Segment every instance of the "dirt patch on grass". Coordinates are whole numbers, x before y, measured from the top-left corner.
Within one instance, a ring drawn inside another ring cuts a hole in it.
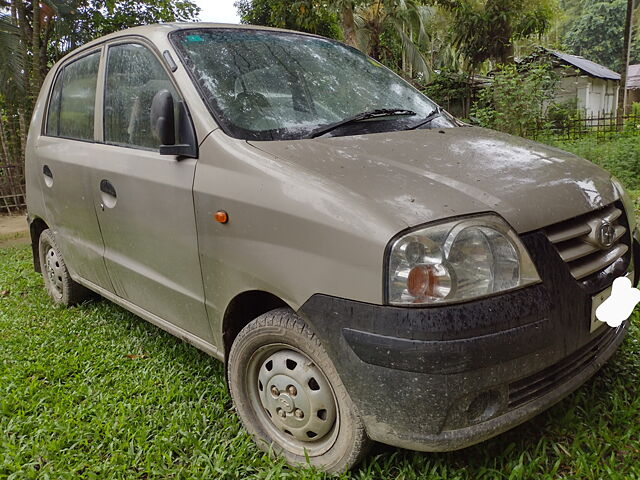
[[[15,245],[24,244],[30,242],[28,224],[24,215],[0,215],[0,248]]]

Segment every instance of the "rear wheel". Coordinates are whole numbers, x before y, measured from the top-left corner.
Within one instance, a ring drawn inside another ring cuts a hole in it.
[[[91,292],[83,286],[72,280],[67,268],[63,257],[55,241],[53,233],[50,229],[46,229],[41,234],[39,240],[39,254],[41,271],[43,276],[45,287],[49,295],[56,303],[68,306],[74,305],[90,298]]]
[[[241,331],[233,344],[229,357],[229,386],[238,414],[244,425],[260,447],[283,457],[291,464],[306,464],[308,459],[311,464],[332,473],[344,471],[357,464],[366,453],[370,442],[367,437],[363,425],[354,408],[353,404],[334,367],[319,341],[299,317],[288,309],[277,309],[258,317]]]

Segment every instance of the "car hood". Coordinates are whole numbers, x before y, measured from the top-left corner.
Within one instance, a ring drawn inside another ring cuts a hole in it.
[[[477,127],[461,127],[439,130],[431,129],[288,141],[250,141],[250,145],[306,170],[310,174],[320,176],[350,191],[370,208],[401,222],[406,226],[412,226],[452,216],[491,211],[499,213],[519,233],[531,231],[590,211],[614,202],[618,198],[607,173],[590,162],[558,149],[520,138]]]

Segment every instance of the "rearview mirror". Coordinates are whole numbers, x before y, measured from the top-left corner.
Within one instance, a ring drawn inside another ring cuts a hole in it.
[[[176,142],[176,121],[174,115],[174,101],[171,94],[168,90],[164,89],[157,92],[152,101],[150,113],[151,126],[155,136],[160,140],[159,154],[164,155],[175,155],[181,157],[185,157],[198,158],[198,147],[195,135],[195,131],[185,104],[183,101],[178,102],[178,121],[177,126],[179,143]]]

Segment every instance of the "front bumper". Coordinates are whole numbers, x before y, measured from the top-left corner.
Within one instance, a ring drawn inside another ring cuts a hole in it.
[[[540,231],[521,236],[543,280],[537,285],[489,298],[456,305],[413,308],[372,305],[316,294],[304,304],[298,312],[317,334],[335,365],[372,439],[387,444],[421,451],[444,451],[462,448],[489,438],[523,422],[557,402],[581,385],[606,362],[622,341],[627,330],[627,322],[617,329],[604,326],[590,334],[591,298],[633,267],[631,255],[588,281],[577,282],[553,246]]]

